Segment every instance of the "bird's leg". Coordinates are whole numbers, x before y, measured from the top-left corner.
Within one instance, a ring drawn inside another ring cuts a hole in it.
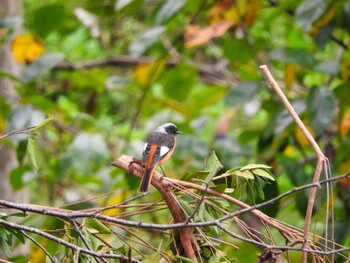
[[[166,178],[166,175],[161,165],[158,166],[161,168],[164,178],[165,176]]]

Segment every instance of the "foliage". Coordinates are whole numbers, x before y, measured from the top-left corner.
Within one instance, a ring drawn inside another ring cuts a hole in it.
[[[330,160],[333,174],[349,173],[350,129],[350,62],[349,45],[350,1],[309,0],[257,1],[240,0],[236,1],[178,1],[174,0],[158,1],[126,0],[106,1],[24,1],[24,33],[12,40],[12,53],[23,66],[23,74],[18,78],[1,69],[0,77],[14,80],[22,106],[12,109],[9,101],[0,97],[0,128],[3,133],[39,125],[33,130],[1,139],[1,143],[16,150],[19,165],[8,176],[13,189],[29,188],[31,203],[52,206],[65,206],[77,210],[116,205],[136,195],[139,181],[120,170],[110,167],[110,162],[122,154],[140,157],[145,134],[158,124],[172,120],[184,134],[178,138],[176,150],[171,160],[164,166],[167,176],[185,180],[200,179],[214,189],[252,205],[275,197],[288,190],[311,182],[316,162],[314,152],[277,98],[268,88],[259,70],[259,65],[268,64],[297,112]],[[24,219],[26,224],[48,230],[65,233],[63,237],[77,245],[85,246],[79,233],[85,236],[95,251],[104,251],[109,243],[114,252],[125,255],[130,253],[146,262],[164,257],[187,262],[172,242],[176,234],[163,233],[106,226],[98,220],[79,222],[83,227],[81,232],[72,230],[70,223],[56,218],[29,216]],[[136,200],[136,206],[114,207],[101,213],[130,220],[164,224],[170,221],[170,216],[153,187],[151,194]],[[203,254],[208,253],[207,263],[251,257],[249,261],[256,261],[257,248],[237,240],[225,239],[214,225],[202,230],[225,242],[203,241]],[[350,218],[349,179],[337,181],[333,206],[335,213],[335,242],[349,247],[349,227],[345,227]],[[307,192],[298,192],[282,202],[264,208],[265,213],[295,227],[303,227],[307,198]],[[228,212],[235,208],[225,202],[213,202],[199,207],[194,220],[200,222],[214,219],[223,211]],[[11,259],[11,247],[24,240],[22,232],[0,227],[0,250]],[[318,214],[313,232],[321,236],[325,234],[324,207],[326,196],[325,190],[318,198],[314,213]],[[184,195],[180,200],[184,209],[191,215],[200,199]],[[219,168],[210,162],[212,148],[222,164],[222,177],[213,181]],[[55,243],[40,237],[37,241],[54,255],[57,248]],[[11,25],[2,23],[1,44],[7,40]],[[34,245],[30,252],[32,258],[45,258],[41,249]],[[72,252],[66,248],[57,252],[57,258],[74,258]],[[2,219],[9,220],[17,215],[2,215]],[[296,262],[301,254],[288,255]],[[30,44],[23,50],[22,38]],[[110,231],[120,238],[110,239]],[[203,161],[208,157],[207,168]]]

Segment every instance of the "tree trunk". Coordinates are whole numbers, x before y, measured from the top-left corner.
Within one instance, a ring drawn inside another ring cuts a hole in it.
[[[0,70],[19,77],[21,71],[21,67],[14,59],[10,51],[11,39],[21,31],[22,11],[22,0],[0,0],[0,20],[3,22],[10,22],[14,21],[16,25],[12,30],[12,34],[2,46],[0,46]],[[4,145],[0,142],[0,199],[9,200],[15,202],[28,202],[28,193],[25,189],[18,191],[13,190],[9,182],[9,174],[12,169],[18,166],[17,158],[15,149]],[[8,78],[0,78],[0,96],[2,96],[11,104],[11,111],[18,107],[19,98],[14,86],[14,83]],[[27,252],[26,247],[21,247],[13,252],[17,254]],[[9,213],[9,210],[1,210],[1,212]]]

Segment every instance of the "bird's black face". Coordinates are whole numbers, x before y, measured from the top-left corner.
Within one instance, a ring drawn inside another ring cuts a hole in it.
[[[180,134],[183,132],[180,132],[176,126],[172,124],[169,125],[165,127],[164,128],[167,133],[170,134],[177,135],[175,134]]]

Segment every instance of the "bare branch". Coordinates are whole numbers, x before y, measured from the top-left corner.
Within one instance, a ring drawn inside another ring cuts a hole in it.
[[[58,238],[43,231],[39,230],[35,228],[19,225],[15,223],[9,222],[2,219],[0,219],[0,225],[2,225],[10,228],[15,229],[22,231],[33,233],[44,237],[59,244],[63,245],[77,252],[83,253],[94,257],[103,258],[112,258],[124,260],[128,262],[131,262],[140,263],[141,261],[135,259],[131,259],[128,257],[121,255],[114,254],[100,253],[94,252],[87,249],[82,248],[72,244],[62,239]]]

